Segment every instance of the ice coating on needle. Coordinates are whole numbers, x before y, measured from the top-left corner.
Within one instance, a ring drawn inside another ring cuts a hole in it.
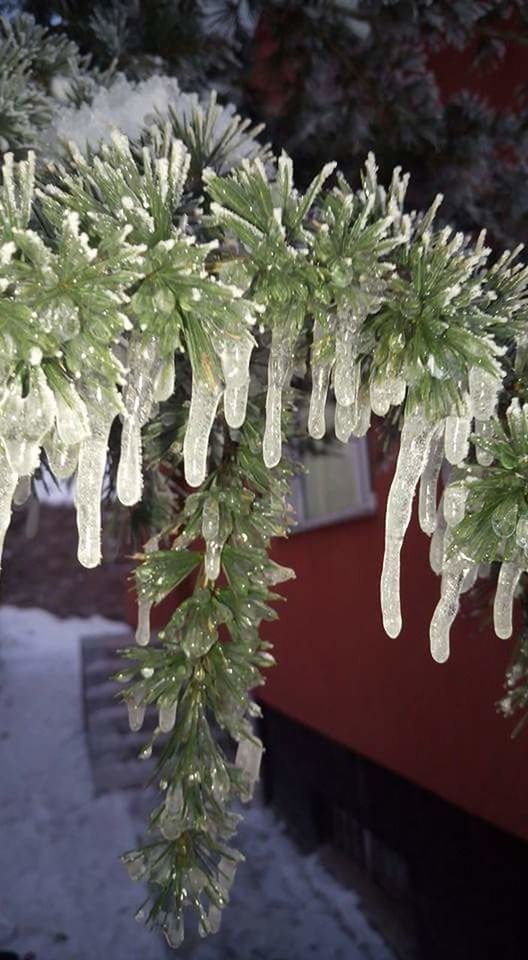
[[[271,344],[268,363],[268,380],[266,402],[266,422],[263,443],[263,456],[265,465],[269,468],[276,466],[280,461],[282,450],[282,393],[288,381],[292,359],[292,348],[290,340],[282,330],[274,329]]]
[[[401,629],[400,588],[400,555],[404,537],[411,517],[412,503],[417,483],[424,469],[434,427],[421,414],[415,414],[406,418],[402,431],[399,456],[387,503],[385,535],[385,550],[381,580],[381,602],[384,628],[389,636],[394,637],[398,635]]]
[[[438,480],[444,457],[443,436],[438,430],[431,440],[424,470],[420,479],[419,498],[419,523],[423,532],[430,535],[434,532],[436,526],[437,504],[437,488]]]
[[[493,619],[495,634],[502,639],[507,639],[511,637],[513,628],[512,617],[514,595],[522,570],[518,563],[510,562],[502,562],[499,573],[493,607]]]
[[[248,333],[244,333],[239,339],[227,338],[220,356],[225,385],[224,402],[224,410],[226,421],[231,428],[241,428],[245,418],[250,378],[249,368],[251,355],[254,345],[254,340]]]
[[[449,642],[450,638],[450,629],[458,611],[460,598],[464,581],[470,570],[470,565],[463,565],[458,561],[450,563],[442,578],[441,596],[433,615],[430,626],[430,645],[431,655],[436,662],[443,663],[448,659],[450,650]]]
[[[142,490],[142,455],[141,428],[147,421],[151,412],[154,396],[154,387],[160,363],[156,338],[146,337],[136,333],[129,342],[127,358],[128,372],[123,394],[123,401],[125,409],[121,441],[121,451],[117,475],[117,496],[124,505],[131,506],[140,501]]]
[[[92,402],[87,402],[89,414],[91,433],[80,445],[75,498],[79,541],[78,546],[78,558],[80,563],[87,568],[92,568],[98,565],[101,559],[101,502],[107,455],[109,433],[118,408],[117,398],[95,389]]]
[[[165,697],[160,699],[158,706],[159,726],[162,733],[169,733],[174,727],[176,719],[177,705],[177,699],[173,699],[168,697]]]
[[[207,469],[207,455],[210,435],[222,391],[221,384],[217,381],[212,383],[199,378],[193,371],[192,391],[188,422],[184,442],[184,460],[185,478],[188,484],[193,487],[200,486],[206,477]]]
[[[205,500],[202,516],[202,532],[206,545],[204,564],[205,572],[207,579],[214,581],[219,577],[221,568],[222,543],[219,537],[220,519],[220,514],[217,496],[211,495]]]
[[[323,363],[322,362],[312,366],[312,387],[310,396],[310,400],[308,422],[308,433],[315,439],[320,439],[324,436],[326,429],[326,424],[325,411],[330,378],[331,364],[327,362]]]

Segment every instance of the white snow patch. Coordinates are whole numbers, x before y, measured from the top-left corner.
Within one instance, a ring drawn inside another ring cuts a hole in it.
[[[117,857],[134,846],[144,826],[132,813],[133,792],[118,791],[94,797],[82,718],[80,638],[93,634],[122,633],[124,625],[97,617],[60,620],[46,611],[0,607],[0,834],[2,841],[0,860],[0,948],[34,953],[39,960],[155,960],[171,955],[160,937],[134,922],[132,915],[145,896],[141,885],[131,883]],[[326,960],[394,960],[394,956],[363,915],[358,895],[336,882],[323,868],[316,856],[302,857],[270,811],[257,802],[246,808],[237,843],[247,857],[240,867],[220,932],[203,943],[191,934],[181,950],[171,956],[199,960],[299,960],[322,956]],[[57,934],[66,935],[67,940],[57,941]]]

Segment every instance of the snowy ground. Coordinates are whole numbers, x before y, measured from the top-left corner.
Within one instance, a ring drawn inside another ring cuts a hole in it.
[[[35,960],[155,960],[169,956],[164,942],[133,921],[132,914],[142,898],[140,888],[130,882],[118,860],[119,853],[133,846],[142,826],[137,816],[137,795],[132,791],[120,791],[94,796],[83,725],[81,703],[80,636],[123,631],[123,625],[98,618],[60,620],[45,611],[5,607],[0,612],[0,948],[34,956]],[[309,960],[310,956],[330,960],[394,960],[393,955],[366,921],[357,896],[334,881],[323,869],[315,856],[302,858],[296,851],[269,810],[256,803],[247,811],[247,820],[239,835],[248,860],[240,869],[222,931],[205,943],[189,942],[178,955],[195,960]]]

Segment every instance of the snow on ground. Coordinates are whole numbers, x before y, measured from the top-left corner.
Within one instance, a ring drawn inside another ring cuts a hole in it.
[[[131,919],[142,898],[142,888],[130,882],[118,859],[120,853],[133,846],[142,826],[134,813],[134,792],[117,791],[94,797],[82,719],[80,638],[92,634],[123,631],[123,625],[97,617],[60,620],[45,611],[5,607],[0,609],[0,948],[35,954],[35,960],[160,960],[169,954],[164,942]],[[393,955],[363,917],[357,895],[335,882],[323,869],[315,856],[301,857],[285,834],[271,811],[256,803],[248,808],[239,839],[248,859],[240,868],[221,933],[202,943],[191,939],[177,955],[194,960],[309,960],[316,957],[326,960],[394,960]]]

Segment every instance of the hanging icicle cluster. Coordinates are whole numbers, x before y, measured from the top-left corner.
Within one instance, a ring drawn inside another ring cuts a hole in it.
[[[528,409],[514,402],[504,416],[500,387],[528,318],[528,273],[509,252],[489,267],[483,235],[473,244],[461,234],[434,225],[440,197],[424,215],[403,212],[408,178],[396,169],[388,191],[378,184],[374,157],[369,157],[356,191],[328,164],[302,194],[294,187],[292,161],[285,155],[272,162],[236,115],[227,122],[213,97],[204,109],[193,99],[188,114],[174,111],[133,145],[117,130],[108,142],[86,156],[73,145],[62,163],[41,168],[36,189],[34,157],[16,164],[6,155],[0,190],[0,549],[13,506],[29,494],[32,475],[44,462],[58,479],[75,476],[80,562],[91,568],[101,560],[101,503],[110,433],[121,439],[115,491],[122,504],[133,507],[143,496],[143,441],[163,433],[171,470],[182,468],[189,495],[165,531],[155,530],[137,572],[138,608],[137,646],[126,655],[135,665],[122,673],[131,728],[139,732],[147,709],[155,704],[159,723],[140,755],[148,759],[162,734],[168,739],[161,758],[162,803],[151,819],[152,845],[125,858],[132,876],[147,878],[162,890],[148,917],[160,917],[172,944],[182,941],[184,906],[194,904],[203,933],[217,929],[239,857],[227,842],[237,823],[227,804],[237,797],[248,800],[257,777],[262,746],[252,733],[250,691],[272,660],[257,631],[262,620],[271,618],[272,586],[292,574],[268,559],[269,538],[286,532],[288,469],[280,460],[290,432],[289,399],[294,376],[310,385],[308,432],[316,439],[325,435],[328,392],[335,398],[335,434],[343,442],[366,433],[373,414],[390,417],[401,426],[400,452],[387,506],[381,602],[385,631],[395,638],[402,626],[399,591],[401,550],[419,483],[419,523],[431,540],[431,566],[441,577],[440,600],[431,620],[431,654],[440,663],[449,655],[449,633],[462,593],[472,585],[482,564],[501,562],[494,614],[497,635],[510,636],[512,596],[526,563],[528,540]],[[184,580],[192,585],[157,645],[150,644],[150,610]],[[232,761],[211,733],[211,716],[239,745]],[[444,464],[452,467],[439,505],[437,485]],[[154,471],[162,457],[148,457]],[[179,421],[172,420],[177,397]]]

